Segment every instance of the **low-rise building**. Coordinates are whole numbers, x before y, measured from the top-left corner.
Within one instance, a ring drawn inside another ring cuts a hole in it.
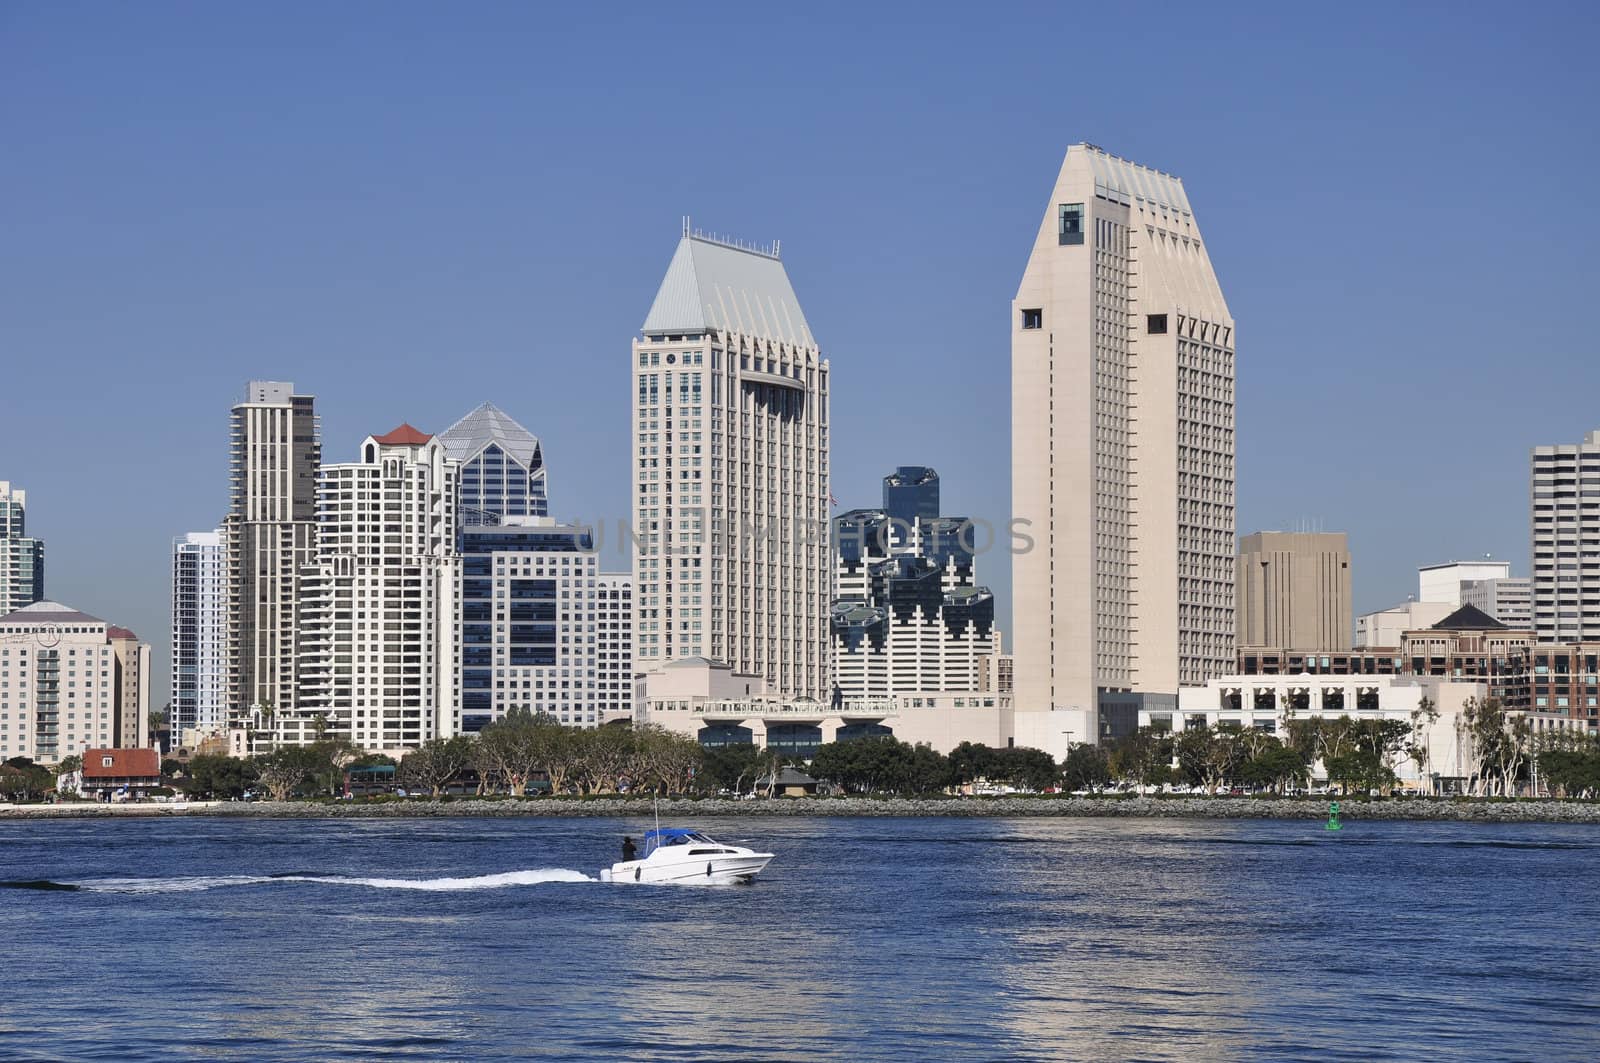
[[[1469,743],[1459,719],[1468,701],[1488,696],[1484,683],[1397,676],[1321,676],[1304,674],[1271,676],[1234,675],[1215,678],[1203,686],[1181,688],[1176,714],[1140,711],[1139,725],[1180,732],[1194,727],[1228,725],[1274,733],[1287,739],[1291,720],[1322,716],[1394,721],[1417,727],[1427,754],[1423,763],[1400,755],[1391,765],[1404,789],[1434,791],[1440,783],[1466,780],[1472,772]],[[1426,698],[1436,714],[1430,719],[1421,711]],[[1326,776],[1317,765],[1312,777]]]
[[[1354,647],[1358,650],[1399,646],[1406,631],[1429,627],[1449,615],[1459,605],[1446,602],[1410,601],[1357,617]]]
[[[821,744],[861,737],[890,736],[914,744],[925,744],[946,753],[964,741],[1000,747],[1009,744],[1012,733],[1012,703],[1009,695],[936,691],[849,699],[838,691],[829,701],[772,694],[759,676],[736,673],[731,666],[701,658],[683,658],[639,676],[637,723],[660,726],[691,737],[708,747],[749,744],[808,759]]]
[[[91,748],[84,751],[79,787],[80,795],[105,801],[141,797],[162,784],[159,751],[148,748]]]

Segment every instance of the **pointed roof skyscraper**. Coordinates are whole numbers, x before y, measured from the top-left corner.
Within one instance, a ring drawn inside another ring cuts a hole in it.
[[[508,516],[548,516],[547,475],[539,439],[491,402],[484,402],[436,437],[447,456],[462,463],[462,507],[466,524],[496,524]]]

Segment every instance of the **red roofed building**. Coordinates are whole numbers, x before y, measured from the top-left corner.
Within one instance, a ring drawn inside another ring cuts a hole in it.
[[[159,751],[147,748],[94,749],[84,750],[80,792],[108,800],[119,791],[126,791],[129,797],[161,785]]]
[[[374,442],[386,446],[423,446],[433,438],[430,434],[424,433],[407,423],[402,423],[399,427],[386,434],[373,437]]]

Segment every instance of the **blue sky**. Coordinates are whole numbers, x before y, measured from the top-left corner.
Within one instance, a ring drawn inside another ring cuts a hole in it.
[[[629,502],[628,350],[678,238],[679,217],[756,242],[780,239],[795,288],[834,371],[833,491],[844,507],[872,503],[890,466],[921,462],[941,470],[948,512],[1009,516],[1009,305],[1065,146],[1082,139],[1183,177],[1239,328],[1239,532],[1311,522],[1351,533],[1358,610],[1403,600],[1421,563],[1492,553],[1527,571],[1527,449],[1600,428],[1600,357],[1594,337],[1597,143],[1594,4],[1220,5],[608,5],[569,10],[526,4],[9,4],[0,13],[0,475],[29,491],[31,530],[47,538],[49,595],[136,629],[166,654],[168,542],[175,533],[213,527],[225,510],[227,413],[248,378],[292,379],[319,398],[327,458],[347,461],[363,436],[406,420],[433,432],[490,398],[545,440],[557,516],[615,519]],[[1009,565],[997,556],[980,572],[1009,612]]]

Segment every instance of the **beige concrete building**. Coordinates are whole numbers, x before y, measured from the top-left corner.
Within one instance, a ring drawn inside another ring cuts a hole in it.
[[[683,657],[703,656],[755,676],[783,695],[821,697],[827,693],[831,571],[827,539],[829,363],[821,356],[776,249],[757,249],[691,232],[688,223],[632,350],[635,471],[635,661],[642,672]]]
[[[1234,327],[1181,180],[1079,143],[1066,153],[1012,308],[1013,509],[1034,545],[1013,555],[1017,742],[1062,754],[1068,742],[1097,740],[1102,695],[1165,694],[1231,670],[1234,657],[1234,348]]]
[[[1360,616],[1356,620],[1355,648],[1384,650],[1401,647],[1406,632],[1431,627],[1452,613],[1456,607],[1444,602],[1427,602],[1410,601]],[[1314,647],[1294,647],[1308,649]]]
[[[1418,592],[1416,600],[1420,602],[1447,604],[1453,610],[1463,604],[1463,592],[1465,584],[1471,581],[1503,579],[1510,577],[1510,563],[1487,559],[1480,561],[1450,561],[1420,567],[1418,571]]]
[[[638,723],[660,726],[695,739],[707,747],[749,744],[808,759],[821,744],[855,738],[889,736],[913,744],[926,744],[945,754],[964,741],[1000,748],[1008,745],[1013,732],[1011,697],[993,692],[967,693],[932,691],[884,696],[813,698],[784,696],[770,691],[759,676],[738,673],[727,665],[701,658],[681,658],[640,677],[637,716]]]
[[[1353,620],[1349,547],[1346,533],[1260,532],[1241,538],[1236,566],[1237,643],[1242,647],[1288,647],[1339,652],[1351,649]]]
[[[0,760],[24,756],[46,765],[91,748],[148,746],[150,647],[124,629],[47,599],[0,617]]]

